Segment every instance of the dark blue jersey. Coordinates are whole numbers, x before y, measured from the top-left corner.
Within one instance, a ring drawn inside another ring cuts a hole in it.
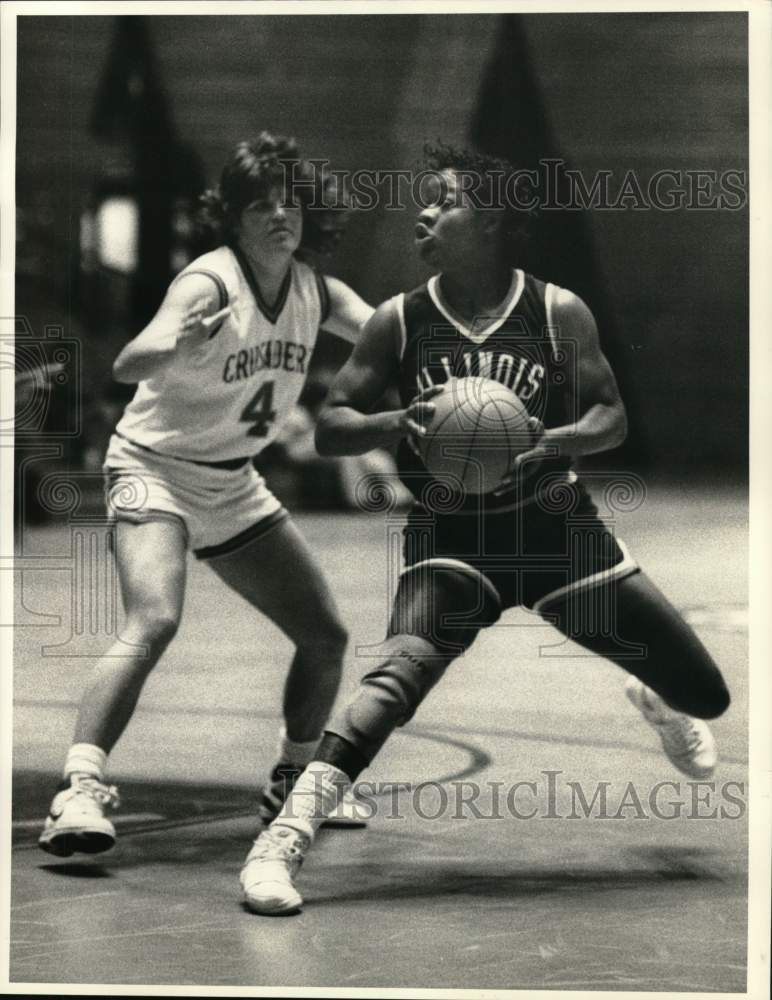
[[[569,375],[575,356],[570,343],[562,340],[550,321],[550,302],[556,288],[516,269],[508,295],[495,316],[479,316],[470,328],[443,302],[439,275],[412,291],[396,298],[396,306],[402,322],[402,343],[399,383],[402,406],[407,406],[420,390],[456,377],[483,376],[500,382],[518,395],[531,415],[539,418],[547,428],[565,425],[576,417],[571,412],[568,394]],[[524,500],[545,472],[568,472],[571,460],[557,456],[540,464],[537,475],[531,475],[504,496],[466,497],[462,509],[476,509],[482,506],[490,513]],[[424,496],[432,475],[404,439],[398,450],[397,460],[401,478],[417,498]]]

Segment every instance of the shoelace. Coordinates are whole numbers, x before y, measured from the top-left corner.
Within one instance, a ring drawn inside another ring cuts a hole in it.
[[[84,794],[93,799],[103,806],[110,806],[114,809],[118,808],[120,804],[120,799],[116,785],[106,785],[94,778],[84,778],[79,780],[76,784],[72,786],[75,794]]]
[[[270,831],[266,831],[257,839],[249,860],[284,860],[292,862],[302,857],[302,851],[298,844],[298,838],[293,836],[281,837]]]
[[[702,741],[702,735],[700,731],[690,719],[686,726],[682,721],[674,720],[666,729],[666,738],[671,747],[675,749],[691,752],[697,749],[700,745]]]

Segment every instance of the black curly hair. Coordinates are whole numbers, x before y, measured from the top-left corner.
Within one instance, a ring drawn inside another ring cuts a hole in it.
[[[502,229],[502,251],[508,263],[520,264],[538,215],[534,186],[525,171],[518,171],[512,163],[505,159],[464,149],[459,149],[438,140],[435,145],[425,144],[423,151],[423,168],[440,173],[448,169],[470,178],[465,188],[473,205],[484,210],[494,208],[505,211]]]
[[[324,256],[330,253],[338,243],[347,222],[351,206],[346,192],[324,168],[324,161],[311,162],[301,158],[295,139],[262,131],[255,140],[239,142],[223,169],[218,187],[205,191],[199,200],[198,222],[220,245],[235,241],[238,222],[245,207],[263,197],[276,187],[288,187],[301,206],[303,225],[302,240],[297,252],[298,256]]]

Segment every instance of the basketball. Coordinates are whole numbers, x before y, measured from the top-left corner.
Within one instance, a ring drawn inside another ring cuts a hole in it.
[[[517,456],[533,447],[534,435],[528,424],[529,415],[524,404],[515,393],[499,382],[481,376],[448,380],[443,392],[433,399],[435,412],[427,427],[427,433],[418,443],[421,456],[428,470],[439,479],[445,479],[453,486],[474,494],[483,494],[493,491],[510,471]]]

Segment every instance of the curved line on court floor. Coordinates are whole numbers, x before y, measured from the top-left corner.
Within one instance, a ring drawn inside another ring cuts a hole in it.
[[[389,783],[389,787],[381,791],[375,791],[371,797],[376,798],[389,794],[393,788],[397,788],[401,791],[408,791],[413,789],[416,784],[442,784],[465,779],[479,773],[491,764],[493,759],[490,754],[472,742],[456,739],[439,733],[414,729],[402,731],[403,735],[414,738],[423,739],[446,746],[451,746],[462,750],[468,754],[470,758],[469,764],[460,770],[439,776],[435,778],[427,778],[417,783],[408,781]]]
[[[434,784],[439,785],[468,778],[484,770],[492,761],[492,756],[472,742],[456,739],[439,733],[414,730],[403,730],[404,735],[459,749],[466,753],[470,759],[467,765],[458,770],[435,777],[426,778],[419,782],[391,782],[380,791],[374,789],[369,798],[377,798],[398,792],[411,791],[417,785]],[[120,831],[121,840],[131,836],[196,825],[207,825],[217,822],[255,816],[254,807],[248,810],[240,809],[215,813],[205,816],[189,816],[176,819],[148,822]],[[12,848],[13,853],[37,848],[37,842],[14,844]]]
[[[520,740],[528,742],[560,744],[587,748],[629,751],[655,756],[662,756],[662,751],[659,746],[645,746],[635,743],[618,740],[606,740],[572,736],[558,733],[550,734],[518,731],[513,729],[477,728],[472,729],[461,726],[454,726],[452,731],[460,733],[470,733],[477,737],[489,736],[511,740]],[[748,766],[748,759],[722,754],[720,756],[720,762],[742,766]]]
[[[605,740],[594,738],[569,736],[564,734],[531,733],[508,729],[469,727],[455,725],[451,728],[454,733],[482,738],[489,736],[511,739],[519,739],[530,742],[554,743],[592,748],[628,751],[657,756],[662,752],[660,748],[622,740]],[[177,707],[172,705],[142,706],[138,711],[153,714],[175,714],[197,716],[267,719],[278,721],[280,717],[275,712],[256,709]],[[79,702],[64,700],[42,700],[30,698],[20,698],[13,700],[14,707],[63,708],[77,709]],[[425,730],[412,726],[401,731],[406,735],[419,736],[424,735],[428,738],[452,741],[452,737],[446,737],[434,730]],[[743,766],[748,764],[747,757],[738,757],[721,754],[721,762]],[[459,740],[457,745],[471,751],[472,744]],[[458,780],[454,774],[449,780]]]
[[[459,749],[469,755],[469,763],[460,769],[434,778],[427,778],[419,782],[393,782],[381,791],[373,790],[370,797],[377,798],[390,794],[397,788],[399,794],[424,784],[444,784],[465,779],[481,772],[492,763],[493,757],[475,743],[434,731],[412,727],[401,731],[403,735]],[[660,751],[612,741],[590,740],[562,735],[549,735],[504,730],[488,729],[471,731],[475,736],[486,735],[532,742],[551,743],[608,749],[632,749],[652,753],[660,753]],[[206,824],[254,816],[254,809],[218,812],[205,816],[195,816],[144,824],[121,832],[122,839],[136,835],[159,832],[163,830]],[[12,852],[22,851],[36,848],[37,844],[33,842],[13,845]],[[748,762],[724,757],[723,762],[743,764]],[[268,713],[254,712],[255,715],[268,716]]]

